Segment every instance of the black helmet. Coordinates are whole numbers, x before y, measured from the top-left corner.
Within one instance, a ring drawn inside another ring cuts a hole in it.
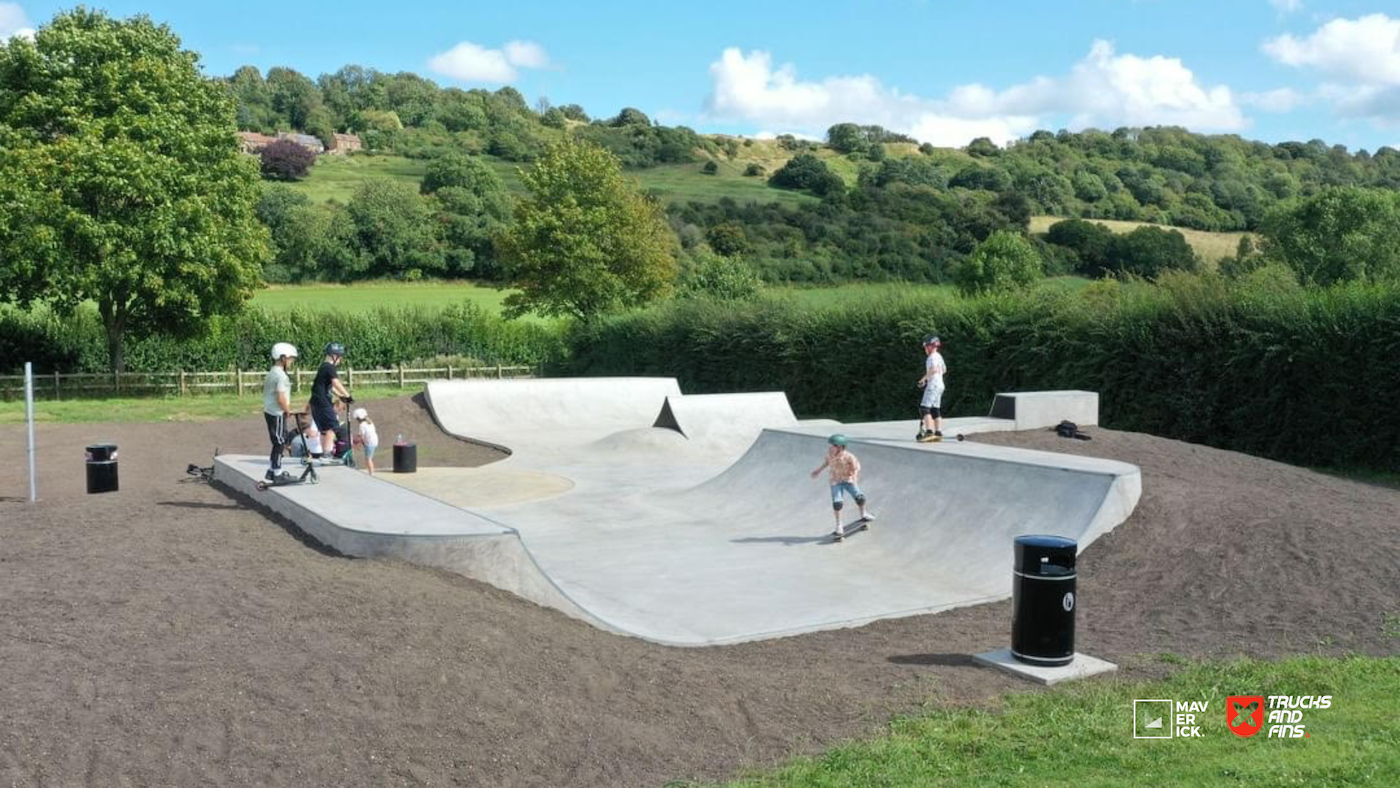
[[[930,334],[925,337],[922,343],[924,346],[933,345],[941,346],[941,340],[936,334]]]
[[[324,352],[324,355],[329,355],[344,357],[346,354],[345,346],[341,343],[337,342],[331,342],[326,345]]]

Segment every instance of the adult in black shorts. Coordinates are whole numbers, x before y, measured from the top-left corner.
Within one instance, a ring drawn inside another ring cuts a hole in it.
[[[351,399],[348,391],[338,377],[337,366],[345,355],[345,346],[338,342],[331,342],[326,346],[324,359],[317,371],[311,390],[310,403],[311,416],[321,434],[323,456],[331,457],[334,451],[338,419],[334,406],[333,396],[338,397],[345,402]]]

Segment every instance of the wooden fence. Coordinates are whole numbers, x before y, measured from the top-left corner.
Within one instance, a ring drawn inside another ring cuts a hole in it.
[[[34,373],[34,390],[36,398],[55,399],[100,395],[189,395],[215,393],[251,394],[260,392],[267,370],[242,371],[231,368],[229,370],[193,372],[184,370],[154,373]],[[535,366],[487,365],[419,368],[402,366],[384,369],[356,370],[346,364],[341,373],[346,386],[382,388],[390,387],[403,388],[443,379],[536,377],[540,372]],[[0,399],[22,398],[24,394],[24,375],[0,375]],[[298,368],[291,373],[293,393],[308,389],[315,375],[315,370]]]

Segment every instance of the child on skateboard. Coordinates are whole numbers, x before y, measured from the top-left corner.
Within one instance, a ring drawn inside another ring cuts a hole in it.
[[[848,440],[844,434],[833,434],[828,439],[828,451],[821,465],[809,475],[815,479],[823,469],[829,469],[830,490],[836,526],[833,534],[838,540],[845,537],[845,528],[842,521],[843,495],[850,495],[857,504],[860,516],[857,523],[869,523],[876,518],[866,510],[866,497],[859,488],[860,463],[857,457],[847,449]]]
[[[920,428],[916,438],[919,442],[935,442],[943,440],[942,427],[941,400],[944,390],[944,376],[947,372],[946,364],[940,353],[941,341],[937,335],[928,335],[922,342],[926,354],[925,373],[915,384],[923,390],[919,408],[921,420]]]

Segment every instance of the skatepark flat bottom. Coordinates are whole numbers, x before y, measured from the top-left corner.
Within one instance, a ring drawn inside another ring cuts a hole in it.
[[[1129,516],[1141,492],[1138,469],[1125,463],[955,441],[928,445],[913,442],[913,422],[847,426],[797,421],[770,396],[706,395],[689,404],[670,380],[473,381],[428,388],[435,419],[451,434],[516,451],[469,482],[470,474],[407,483],[420,491],[446,490],[441,501],[362,474],[332,467],[321,485],[280,488],[257,495],[322,541],[354,555],[394,555],[472,576],[608,630],[670,645],[703,646],[791,635],[995,600],[1010,595],[1012,539],[1025,533],[1051,533],[1078,539],[1082,548]],[[877,527],[843,543],[830,543],[831,513],[826,479],[808,477],[826,452],[826,434],[848,429]],[[219,457],[215,479],[238,489],[262,474],[266,460],[250,457]],[[949,420],[945,434],[1009,428],[1007,420]],[[559,429],[539,420],[547,402],[563,403]],[[653,426],[664,404],[670,419],[689,431]],[[751,422],[735,407],[757,403]],[[702,419],[726,419],[723,428]],[[346,488],[327,495],[329,483]],[[363,504],[384,500],[374,512]]]

